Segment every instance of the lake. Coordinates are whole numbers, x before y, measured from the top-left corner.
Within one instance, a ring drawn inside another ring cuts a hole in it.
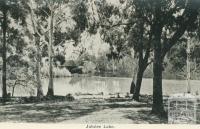
[[[111,94],[120,93],[124,94],[130,91],[130,86],[132,79],[130,78],[107,77],[97,77],[93,76],[95,77],[75,77],[55,78],[54,81],[54,91],[55,95],[65,95],[69,93],[74,94],[81,94],[79,93],[86,94],[98,94],[102,92],[103,92],[104,95],[111,93]],[[163,93],[164,95],[168,95],[176,93],[185,92],[186,90],[186,81],[184,80],[163,80]],[[141,89],[141,94],[152,94],[153,88],[152,83],[152,79],[143,79],[143,81]],[[15,96],[24,96],[29,95],[29,90],[22,88],[16,88],[15,92]],[[200,91],[200,81],[198,80],[192,80],[191,83],[192,92]],[[43,83],[43,89],[45,94],[46,94],[48,86],[48,79],[44,79],[42,83]]]

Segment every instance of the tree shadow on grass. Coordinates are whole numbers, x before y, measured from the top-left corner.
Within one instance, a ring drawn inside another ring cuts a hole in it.
[[[137,108],[150,107],[150,106],[144,103],[142,104],[122,104],[115,103],[107,105],[109,108]]]
[[[61,103],[60,101],[60,103],[56,103],[50,104],[52,103],[35,104],[31,104],[25,105],[27,104],[10,105],[6,107],[5,108],[4,110],[0,110],[0,122],[35,122],[39,123],[56,122],[60,122],[66,120],[74,119],[78,117],[86,115],[95,111],[100,110],[94,106],[90,104],[82,104],[66,102]]]
[[[133,120],[133,121],[138,124],[142,123],[151,124],[160,124],[164,123],[162,124],[167,124],[167,118],[161,117],[159,118],[158,116],[151,114],[151,111],[147,109],[143,110],[145,109],[141,109],[141,110],[134,112],[127,113],[129,114],[123,117]]]
[[[109,108],[140,108],[147,107],[151,107],[152,105],[147,103],[141,102],[137,102],[131,99],[122,100],[115,99],[111,100],[106,100],[106,103],[101,104],[105,107],[107,106]]]
[[[135,122],[140,121],[147,121],[150,123],[161,123],[161,120],[153,117],[152,118],[150,114],[149,116],[150,111],[142,110],[139,109],[150,107],[151,106],[144,103],[138,103],[131,101],[116,102],[112,102],[101,100],[96,100],[90,99],[92,100],[85,99],[87,100],[76,100],[72,102],[65,101],[61,102],[47,102],[28,104],[17,104],[1,106],[0,115],[0,122],[21,122],[42,123],[62,122],[63,121],[75,119],[83,116],[88,115],[91,113],[106,109],[111,109],[122,108],[126,110],[124,113],[126,118],[131,119]],[[136,109],[136,111],[133,111],[128,109]],[[128,110],[125,109],[127,108]]]

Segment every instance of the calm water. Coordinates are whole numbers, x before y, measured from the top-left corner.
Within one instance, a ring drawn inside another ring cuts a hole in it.
[[[78,93],[86,93],[97,94],[103,92],[104,94],[115,93],[126,93],[130,91],[131,78],[125,78],[105,77],[68,77],[66,78],[55,78],[54,81],[54,91],[56,95],[65,95],[69,93],[73,94]],[[168,95],[176,93],[185,92],[186,90],[186,81],[182,80],[163,80],[163,93],[164,95]],[[143,81],[141,89],[141,94],[152,94],[153,87],[152,86],[152,79],[143,79]],[[16,88],[15,92],[15,96],[22,96],[29,95],[29,89],[20,88]],[[200,81],[191,81],[192,92],[200,91]],[[43,89],[45,94],[46,94],[48,86],[48,79],[44,79],[43,82]]]

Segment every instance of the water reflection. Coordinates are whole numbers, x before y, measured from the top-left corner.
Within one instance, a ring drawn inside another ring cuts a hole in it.
[[[125,94],[130,91],[131,78],[126,78],[106,77],[68,77],[66,78],[55,78],[54,81],[54,91],[55,95],[65,95],[69,93],[74,94],[101,94],[103,93],[104,95],[109,94],[113,94],[120,93]],[[186,90],[186,84],[185,80],[163,80],[163,93],[164,95],[168,95],[176,93],[185,92]],[[141,94],[152,94],[153,88],[152,83],[152,79],[143,79],[141,90]],[[16,88],[15,91],[15,96],[29,96],[29,91],[22,88]],[[191,81],[192,92],[194,92],[194,93],[200,89],[199,85],[200,81],[193,81],[195,80]],[[47,92],[48,86],[48,79],[43,79],[43,82],[42,80],[44,94],[48,93]],[[1,93],[1,88],[0,90],[0,95]],[[35,93],[36,95],[36,91],[35,89]]]

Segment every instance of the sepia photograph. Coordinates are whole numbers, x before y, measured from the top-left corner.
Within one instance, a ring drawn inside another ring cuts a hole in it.
[[[51,125],[60,124],[69,129],[70,124],[78,125],[82,124],[84,129],[103,128],[117,128],[116,124],[121,125],[159,125],[196,125],[200,124],[200,0],[0,0],[0,123],[15,124],[42,124]]]

